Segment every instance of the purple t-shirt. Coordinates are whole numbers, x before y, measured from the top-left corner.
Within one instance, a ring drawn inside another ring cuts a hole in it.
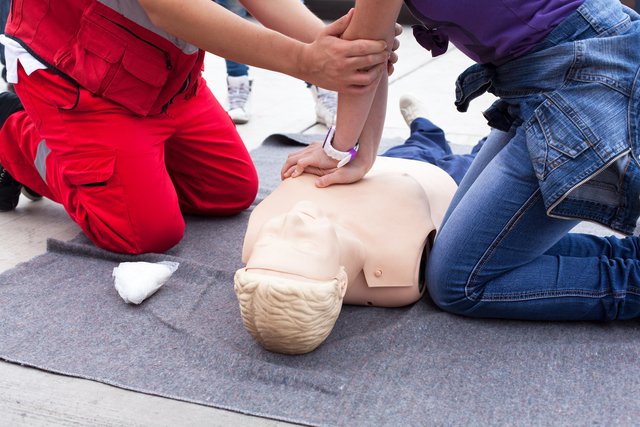
[[[446,0],[442,1],[428,0],[404,0],[408,7],[423,26],[414,26],[414,34],[421,45],[431,50],[434,57],[445,52],[449,41],[476,62],[484,64],[488,63],[499,65],[528,51],[536,44],[541,41],[562,21],[582,4],[585,0]]]

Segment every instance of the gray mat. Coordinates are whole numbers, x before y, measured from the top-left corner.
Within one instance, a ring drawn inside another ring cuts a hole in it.
[[[426,299],[406,308],[390,309],[345,306],[331,335],[315,352],[301,356],[285,356],[266,352],[244,331],[232,286],[232,274],[240,265],[240,249],[248,212],[231,218],[218,219],[189,217],[185,240],[168,253],[132,257],[116,255],[95,248],[82,235],[68,243],[50,239],[47,253],[0,275],[0,358],[54,372],[89,379],[129,389],[275,419],[314,425],[376,426],[381,425],[632,425],[640,419],[640,376],[638,372],[640,349],[639,322],[599,323],[557,323],[472,320],[443,313]],[[157,261],[163,259],[179,261],[180,267],[165,286],[140,306],[126,305],[115,292],[111,271],[119,262],[129,260]],[[286,136],[273,138],[252,153],[261,173],[263,195],[276,185],[279,168],[291,147]]]

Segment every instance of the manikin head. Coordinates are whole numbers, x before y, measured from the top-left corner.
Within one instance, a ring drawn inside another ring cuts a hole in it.
[[[335,226],[314,203],[303,201],[298,203],[289,212],[272,218],[262,226],[246,266],[236,272],[234,280],[244,326],[257,341],[268,350],[281,353],[300,354],[312,351],[325,340],[331,331],[340,312],[347,285],[347,274],[339,262],[340,246]]]

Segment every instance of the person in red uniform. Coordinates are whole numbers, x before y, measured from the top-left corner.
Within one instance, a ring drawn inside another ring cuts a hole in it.
[[[223,57],[288,74],[334,90],[359,92],[384,72],[390,55],[385,42],[368,40],[351,42],[338,38],[349,22],[350,14],[327,27],[297,0],[277,0],[266,5],[256,0],[245,0],[245,7],[267,27],[256,25],[236,16],[209,0],[189,1],[144,0],[126,2],[114,0],[58,0],[55,7],[42,0],[14,0],[2,43],[6,46],[8,79],[14,84],[19,100],[9,93],[0,94],[0,211],[15,209],[22,186],[62,204],[70,216],[97,246],[111,251],[131,254],[166,251],[181,240],[185,228],[183,214],[232,215],[249,207],[257,193],[257,175],[249,155],[230,118],[208,88],[201,74],[205,49]],[[158,22],[158,11],[171,12],[172,22]]]

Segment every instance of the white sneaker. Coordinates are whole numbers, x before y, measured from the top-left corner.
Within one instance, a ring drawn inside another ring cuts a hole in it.
[[[331,127],[335,124],[337,109],[337,92],[327,90],[311,84],[310,89],[315,103],[316,115],[316,120],[318,123],[323,124],[327,127]]]
[[[416,118],[421,117],[427,117],[428,113],[426,106],[417,98],[411,95],[405,94],[400,97],[399,103],[400,111],[407,125],[411,127],[411,124]]]
[[[239,124],[243,124],[248,122],[250,117],[249,110],[249,99],[251,94],[252,82],[248,76],[239,76],[237,77],[227,76],[228,94],[228,105],[229,103],[228,113],[234,123]]]

